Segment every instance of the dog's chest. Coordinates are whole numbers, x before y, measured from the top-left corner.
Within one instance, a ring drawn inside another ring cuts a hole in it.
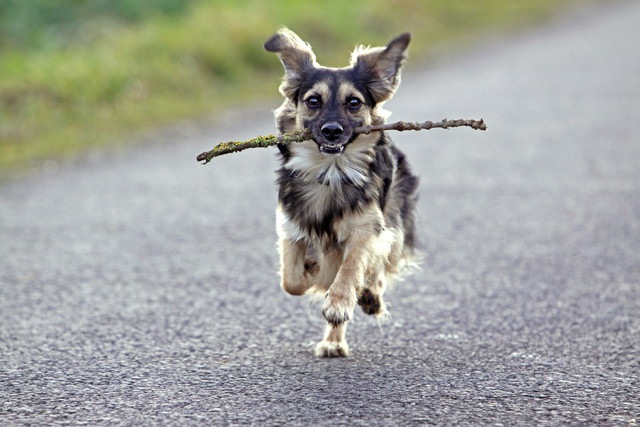
[[[285,193],[290,196],[287,201],[291,203],[297,213],[306,213],[308,217],[305,222],[322,219],[326,217],[340,217],[345,211],[357,209],[360,204],[369,202],[371,197],[371,177],[363,170],[353,168],[349,165],[342,165],[338,163],[331,163],[325,168],[314,168],[305,172],[293,171],[288,182],[284,186]]]
[[[336,156],[328,156],[317,153],[317,148],[312,146],[313,150],[298,150],[285,164],[281,170],[279,180],[280,188],[279,199],[291,226],[297,229],[297,234],[303,234],[306,238],[327,236],[337,238],[337,234],[341,234],[347,223],[352,222],[364,208],[375,200],[378,190],[377,179],[371,171],[372,156],[368,153],[357,151]]]

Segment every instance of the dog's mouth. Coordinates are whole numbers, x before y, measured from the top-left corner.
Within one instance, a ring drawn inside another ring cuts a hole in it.
[[[326,144],[318,144],[319,146],[319,150],[321,153],[330,154],[339,154],[343,152],[346,146],[346,144],[328,144],[324,143]]]
[[[348,125],[341,125],[336,122],[330,122],[320,127],[312,130],[313,139],[316,143],[320,152],[329,155],[334,155],[343,153],[348,145],[356,139],[359,136],[352,131],[353,127]]]
[[[320,152],[324,154],[333,155],[339,154],[343,153],[348,145],[356,139],[358,135],[353,133],[340,139],[335,141],[329,141],[325,138],[314,136],[313,139],[316,143]]]

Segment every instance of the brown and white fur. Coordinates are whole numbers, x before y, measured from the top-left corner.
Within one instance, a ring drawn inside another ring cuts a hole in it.
[[[276,215],[281,265],[281,287],[291,295],[301,295],[316,292],[326,293],[322,313],[327,322],[324,338],[316,347],[315,354],[322,357],[348,356],[349,350],[345,337],[347,322],[353,318],[355,305],[359,304],[365,313],[380,317],[388,314],[382,295],[394,277],[415,258],[414,229],[417,179],[411,172],[405,156],[383,132],[356,135],[353,130],[359,126],[383,123],[387,114],[380,106],[395,94],[400,81],[400,71],[410,39],[410,34],[402,34],[381,48],[358,47],[353,53],[350,66],[343,68],[327,68],[319,65],[310,46],[289,29],[279,31],[264,44],[266,49],[277,54],[284,66],[285,74],[279,90],[286,99],[275,112],[278,131],[285,133],[309,127],[313,140],[279,146],[282,164],[278,172],[279,197]]]

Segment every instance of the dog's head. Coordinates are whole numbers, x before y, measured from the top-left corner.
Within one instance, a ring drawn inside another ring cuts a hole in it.
[[[284,104],[276,111],[276,120],[280,132],[288,132],[304,128],[309,128],[320,151],[329,154],[341,153],[349,143],[356,139],[354,128],[365,125],[382,123],[385,117],[380,105],[393,96],[400,82],[400,69],[406,56],[406,50],[410,41],[410,33],[405,33],[390,41],[386,47],[374,48],[358,47],[352,54],[350,66],[343,68],[331,68],[320,66],[309,44],[305,42],[291,30],[285,28],[280,30],[265,43],[265,49],[276,53],[284,66],[285,74],[279,90],[285,98]]]

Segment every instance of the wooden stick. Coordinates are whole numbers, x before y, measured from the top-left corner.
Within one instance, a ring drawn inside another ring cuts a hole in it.
[[[203,164],[209,163],[213,158],[226,154],[242,151],[249,148],[264,147],[295,142],[302,142],[311,139],[311,132],[308,128],[295,132],[278,135],[261,136],[245,141],[234,141],[224,142],[217,145],[210,151],[204,152],[197,156],[197,161],[203,162]],[[414,130],[428,130],[434,128],[438,128],[449,129],[447,128],[466,126],[478,130],[487,130],[486,125],[482,119],[478,120],[470,120],[464,119],[450,120],[444,119],[438,122],[427,121],[423,122],[410,122],[400,121],[388,124],[362,126],[354,129],[354,133],[359,134],[367,134],[374,132],[393,130],[399,131]]]

